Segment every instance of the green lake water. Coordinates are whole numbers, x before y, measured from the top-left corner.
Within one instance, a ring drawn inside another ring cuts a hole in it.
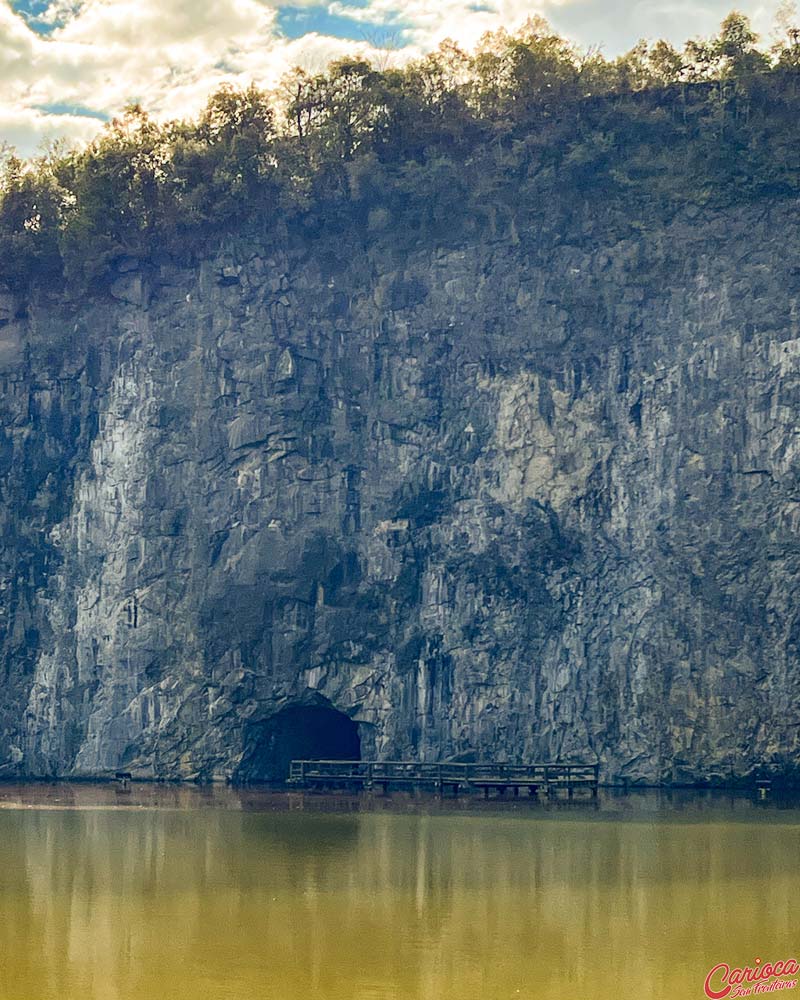
[[[137,786],[127,795],[109,786],[0,786],[0,1000],[262,1000],[549,1000],[577,997],[623,1000],[703,997],[704,976],[719,961],[735,965],[800,957],[800,810],[719,795],[602,794],[597,809],[591,803],[454,803],[395,796],[389,801],[247,791]],[[800,985],[781,996],[800,996]]]

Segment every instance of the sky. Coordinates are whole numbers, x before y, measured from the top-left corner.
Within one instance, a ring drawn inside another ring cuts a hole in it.
[[[778,0],[706,0],[700,4],[679,0],[401,0],[302,0],[288,5],[278,0],[0,0],[0,141],[13,145],[24,155],[32,155],[44,141],[60,137],[79,144],[93,138],[104,122],[135,100],[160,119],[192,116],[202,108],[209,93],[225,82],[273,87],[293,65],[320,72],[330,60],[355,51],[398,65],[435,48],[445,37],[471,48],[485,31],[503,26],[512,29],[534,13],[545,16],[557,30],[582,46],[599,45],[609,57],[627,50],[640,38],[664,37],[680,45],[688,38],[713,34],[732,6],[747,13],[769,44]]]

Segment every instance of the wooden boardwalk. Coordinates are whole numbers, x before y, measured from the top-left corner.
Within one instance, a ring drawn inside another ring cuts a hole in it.
[[[493,790],[501,796],[510,790],[516,797],[525,789],[530,796],[543,791],[552,796],[564,789],[571,798],[576,790],[587,790],[596,798],[599,785],[599,764],[575,763],[549,763],[518,765],[496,763],[490,764],[427,763],[403,761],[296,760],[291,762],[288,784],[296,788],[370,790],[380,787],[386,795],[392,787],[425,788],[440,794],[450,790],[454,794],[478,790],[487,798]]]

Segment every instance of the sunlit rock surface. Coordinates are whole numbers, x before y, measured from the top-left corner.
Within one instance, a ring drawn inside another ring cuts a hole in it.
[[[680,781],[744,777],[761,767],[790,773],[800,759],[800,428],[800,231],[796,206],[778,204],[674,218],[666,228],[615,227],[590,219],[474,245],[395,252],[387,241],[268,245],[241,238],[193,268],[125,260],[106,288],[77,303],[38,294],[0,297],[1,473],[0,636],[4,682],[0,715],[0,774],[93,775],[123,768],[143,777],[235,778],[270,717],[287,706],[330,705],[358,722],[362,754],[387,758],[600,759],[604,780]]]

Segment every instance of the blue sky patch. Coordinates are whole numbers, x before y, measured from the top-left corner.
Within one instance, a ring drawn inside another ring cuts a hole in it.
[[[67,115],[81,117],[92,118],[102,122],[108,122],[111,116],[105,113],[92,110],[84,106],[56,102],[33,106],[38,110],[50,115]]]
[[[47,23],[40,19],[50,6],[49,0],[11,0],[11,8],[24,19],[30,28],[41,34],[50,34],[58,25],[54,23]]]
[[[276,24],[284,38],[295,39],[312,32],[327,36],[358,41],[365,40],[377,45],[390,41],[398,45],[402,45],[402,38],[398,37],[399,32],[408,25],[398,22],[387,25],[374,22],[357,20],[340,13],[334,13],[325,5],[299,8],[290,6],[279,7]],[[367,3],[350,0],[348,7],[364,7]]]

